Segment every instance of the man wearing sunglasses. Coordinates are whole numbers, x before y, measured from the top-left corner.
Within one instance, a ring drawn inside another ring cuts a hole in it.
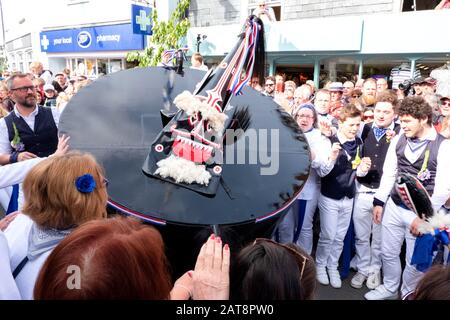
[[[26,74],[17,74],[10,77],[7,82],[8,89],[10,90],[12,99],[15,103],[14,110],[6,117],[0,120],[0,164],[13,163],[30,159],[37,157],[44,157],[48,156],[56,151],[58,140],[57,127],[59,119],[59,113],[54,109],[38,107],[36,97],[36,89],[31,81]]]
[[[445,96],[440,99],[440,102],[439,111],[437,115],[434,120],[434,126],[438,132],[441,132],[442,128],[442,123],[444,119],[450,117],[450,94],[447,96]]]
[[[275,87],[275,78],[272,76],[267,76],[265,82],[264,90],[262,93],[267,96],[274,97]]]

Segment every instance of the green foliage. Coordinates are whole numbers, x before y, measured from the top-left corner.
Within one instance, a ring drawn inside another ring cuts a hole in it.
[[[178,49],[181,45],[181,40],[185,37],[190,26],[190,21],[185,15],[186,10],[189,8],[190,0],[179,0],[178,5],[167,22],[159,21],[156,9],[152,11],[153,34],[150,38],[150,45],[143,52],[135,51],[127,54],[127,61],[131,62],[138,61],[140,67],[152,66],[156,66],[161,60],[162,53],[166,50],[173,49]]]

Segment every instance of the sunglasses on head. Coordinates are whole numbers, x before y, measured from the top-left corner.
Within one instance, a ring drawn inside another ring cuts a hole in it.
[[[308,258],[303,255],[295,249],[284,244],[279,243],[270,239],[264,238],[256,238],[253,244],[254,245],[259,244],[257,243],[265,242],[273,244],[288,251],[292,256],[296,259],[300,269],[300,280],[302,279],[306,263],[308,259]]]

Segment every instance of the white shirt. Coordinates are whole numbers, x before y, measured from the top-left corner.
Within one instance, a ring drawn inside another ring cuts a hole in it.
[[[19,214],[11,223],[5,231],[5,235],[7,239],[10,250],[10,258],[11,270],[15,270],[22,260],[27,256],[29,235],[33,222],[29,217],[23,214]],[[39,272],[52,250],[49,250],[39,255],[36,259],[31,260],[27,262],[15,280],[16,285],[23,300],[32,300],[34,288]]]
[[[317,170],[320,170],[322,163],[326,161],[329,155],[324,153],[324,150],[326,150],[327,142],[327,138],[321,134],[320,130],[314,128],[314,129],[304,134],[307,139],[310,148],[315,155],[315,159],[311,161],[311,166],[309,176],[298,197],[298,199],[309,200],[313,199],[318,188],[320,184],[320,180],[317,173]]]
[[[450,168],[448,160],[450,157],[450,140],[447,139],[442,142],[438,151],[435,184],[431,200],[434,208],[437,210],[443,205],[450,196]],[[385,162],[383,168],[383,174],[378,191],[376,192],[375,197],[381,201],[386,202],[391,191],[394,186],[396,180],[398,167],[396,148],[399,139],[401,135],[397,135],[392,141],[387,153]],[[413,153],[407,147],[405,150],[405,156],[410,162],[414,163],[424,151],[425,146]],[[435,140],[437,136],[436,130],[432,127],[429,133],[420,140]]]
[[[330,160],[328,157],[331,151],[332,145],[331,141],[328,138],[327,140],[324,147],[324,152],[327,156],[326,160],[322,163],[320,167],[317,171],[320,177],[324,177],[330,173],[334,167],[334,166],[336,162],[337,158],[334,160]],[[352,141],[346,138],[342,135],[340,131],[338,131],[336,135],[338,139],[340,144],[343,144],[348,141]],[[363,172],[360,168],[362,167],[358,166],[356,170],[356,176],[359,177],[364,177],[369,172]],[[348,153],[346,157],[349,157]]]
[[[10,143],[7,126],[4,117],[0,121],[0,154],[9,154],[13,151]],[[27,124],[32,131],[34,131],[35,123],[35,118],[39,110],[37,106],[34,111],[28,116],[22,116],[17,109],[16,105],[13,111],[17,117],[21,117]],[[53,118],[57,127],[58,127],[60,114],[57,108],[51,107]]]
[[[21,296],[18,289],[13,277],[11,268],[10,263],[9,247],[5,236],[0,229],[0,300],[21,300]]]
[[[33,167],[37,164],[47,158],[34,158],[32,159],[2,166],[0,166],[0,189],[17,184],[22,182],[27,174],[31,169]]]

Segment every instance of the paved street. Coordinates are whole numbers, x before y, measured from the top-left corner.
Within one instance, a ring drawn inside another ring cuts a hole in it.
[[[361,289],[356,289],[351,287],[350,284],[351,279],[356,272],[351,271],[348,277],[342,281],[342,288],[336,289],[330,286],[325,286],[318,283],[317,290],[317,296],[316,294],[318,300],[364,300],[364,294],[370,290],[364,285]]]

